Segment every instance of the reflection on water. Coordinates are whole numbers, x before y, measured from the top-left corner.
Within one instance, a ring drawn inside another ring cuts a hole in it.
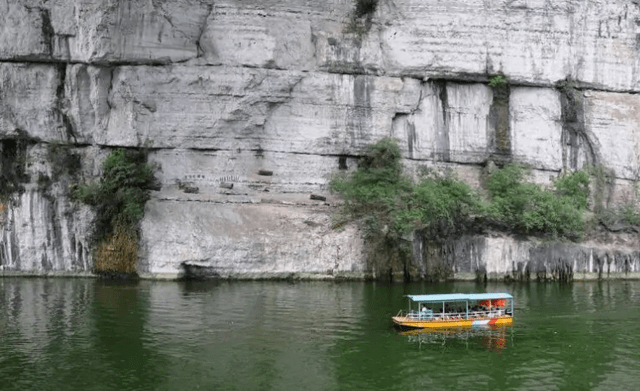
[[[507,343],[512,326],[477,326],[475,327],[443,329],[425,329],[403,330],[398,331],[399,334],[408,337],[408,341],[422,345],[436,345],[440,347],[447,347],[463,342],[468,349],[469,344],[479,344],[485,346],[487,350],[492,350],[499,351],[507,347]]]
[[[211,389],[216,390],[347,390],[378,389],[392,390],[433,389],[635,389],[640,379],[640,282],[575,283],[570,285],[545,284],[479,285],[474,283],[389,285],[376,283],[276,282],[220,282],[182,283],[168,282],[110,283],[81,279],[6,279],[0,279],[0,382],[2,390],[129,390]],[[420,333],[397,333],[390,318],[407,305],[404,294],[503,291],[515,295],[515,324],[511,327]]]

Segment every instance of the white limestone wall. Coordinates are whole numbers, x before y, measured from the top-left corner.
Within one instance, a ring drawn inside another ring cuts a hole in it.
[[[585,97],[585,122],[587,128],[600,156],[605,157],[607,167],[614,171],[616,177],[634,180],[640,179],[640,130],[638,126],[640,119],[640,97],[630,94],[619,94],[595,91],[589,91]]]
[[[341,169],[355,169],[357,158],[366,146],[386,136],[398,137],[408,169],[415,171],[421,165],[454,168],[468,181],[478,185],[481,166],[490,159],[528,163],[534,167],[533,179],[546,183],[563,171],[597,161],[613,171],[616,178],[612,201],[636,200],[633,185],[639,174],[637,36],[640,5],[623,0],[491,1],[381,0],[367,34],[348,32],[352,1],[176,0],[163,1],[69,0],[0,0],[0,109],[0,141],[26,136],[42,150],[46,143],[64,141],[94,151],[86,156],[83,180],[98,176],[101,157],[114,147],[152,147],[151,158],[159,164],[163,189],[155,194],[142,226],[141,268],[148,273],[174,275],[182,262],[195,260],[228,273],[366,271],[365,257],[356,231],[330,231],[330,207],[319,212],[309,198],[311,192],[327,196],[331,174]],[[1,245],[7,252],[2,265],[26,271],[67,270],[74,266],[74,235],[62,234],[57,244],[47,244],[47,233],[69,230],[71,206],[63,190],[50,202],[36,183],[39,175],[51,172],[46,163],[31,164],[29,190],[4,209]],[[495,118],[496,93],[488,84],[489,77],[501,73],[510,84],[506,110],[509,138],[498,148]],[[569,138],[559,82],[569,78],[579,91],[579,137]],[[246,237],[229,236],[225,227],[232,228],[239,216],[256,216],[257,227],[246,227]],[[505,270],[512,247],[495,245],[495,273]],[[199,187],[199,195],[180,193],[177,181]],[[335,266],[335,249],[347,246],[348,260]],[[39,162],[44,156],[29,149],[29,162]],[[279,219],[314,223],[269,225]],[[202,222],[201,215],[220,222],[221,228]],[[220,182],[233,183],[233,189],[220,188]],[[72,218],[82,227],[85,217]]]
[[[559,172],[563,167],[562,152],[564,147],[562,143],[562,130],[560,96],[557,90],[546,88],[521,87],[512,89],[510,97],[510,131],[512,151],[517,160],[541,169]]]
[[[210,272],[222,277],[245,278],[285,277],[314,275],[324,278],[364,278],[367,273],[363,259],[366,250],[358,229],[353,225],[337,230],[332,229],[331,218],[332,209],[322,202],[292,196],[286,202],[280,198],[236,196],[234,201],[197,195],[190,197],[175,192],[171,195],[151,201],[148,205],[142,228],[146,234],[143,250],[145,254],[138,269],[143,275],[164,278],[178,277],[184,274],[182,263],[208,268]]]
[[[636,22],[640,12],[640,5],[633,2],[598,0],[573,1],[563,0],[550,2],[541,0],[495,1],[475,1],[399,0],[387,3],[380,9],[380,18],[388,23],[378,27],[389,73],[416,73],[452,77],[473,74],[490,74],[503,73],[510,79],[523,83],[550,84],[571,77],[597,87],[614,90],[638,90],[636,35],[639,31]]]
[[[501,73],[518,83],[552,84],[569,77],[603,89],[622,91],[638,91],[636,35],[640,32],[635,21],[640,15],[640,4],[621,0],[564,0],[472,1],[406,0],[380,1],[369,34],[359,37],[345,29],[354,5],[350,1],[338,0],[311,2],[300,0],[271,1],[255,0],[174,0],[162,2],[135,0],[126,2],[94,0],[61,0],[42,3],[31,0],[1,0],[0,7],[7,16],[1,25],[0,59],[40,59],[92,63],[151,63],[166,64],[193,60],[210,65],[242,66],[283,69],[349,71],[357,69],[396,76],[409,75],[454,78]]]
[[[90,231],[92,215],[86,207],[72,207],[64,197],[55,199],[36,189],[31,188],[26,190],[16,201],[16,205],[8,209],[3,217],[0,229],[0,274],[4,276],[18,274],[51,275],[89,275],[92,270],[92,258],[91,247],[87,235]]]
[[[56,113],[58,104],[56,91],[61,83],[61,76],[58,68],[54,65],[19,63],[0,63],[0,79],[2,87],[0,91],[0,137],[14,136],[20,131],[25,132],[32,137],[36,137],[43,140],[60,139],[64,136],[62,123]]]

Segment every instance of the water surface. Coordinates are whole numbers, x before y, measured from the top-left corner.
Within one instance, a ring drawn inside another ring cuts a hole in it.
[[[280,282],[229,282],[185,283],[167,282],[109,283],[88,279],[0,279],[0,390],[390,390],[457,389],[480,390],[493,389],[542,390],[565,389],[639,389],[640,376],[640,281],[558,284],[501,284],[477,285],[473,283],[392,285],[376,283]],[[390,318],[407,305],[404,294],[505,291],[516,297],[516,323],[512,328],[458,333],[402,335],[393,328]]]

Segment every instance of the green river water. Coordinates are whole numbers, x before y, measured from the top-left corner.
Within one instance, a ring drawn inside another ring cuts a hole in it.
[[[357,282],[212,282],[190,283],[168,282],[109,283],[90,279],[30,279],[0,278],[0,390],[428,390],[485,390],[502,389],[525,390],[640,390],[640,281],[517,284],[389,284]],[[461,333],[402,335],[392,327],[391,316],[407,305],[404,294],[507,291],[515,296],[515,325],[509,328],[466,331]]]

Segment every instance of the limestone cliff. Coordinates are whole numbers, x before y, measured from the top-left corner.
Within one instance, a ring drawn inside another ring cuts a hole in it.
[[[428,251],[418,234],[415,241],[416,257],[407,264],[376,267],[367,263],[367,248],[355,226],[332,230],[330,215],[338,200],[327,194],[327,182],[333,171],[353,169],[365,146],[389,135],[400,139],[408,169],[424,166],[453,168],[474,185],[487,160],[524,162],[534,166],[537,180],[544,183],[561,172],[597,162],[612,170],[615,179],[604,198],[608,202],[636,201],[634,187],[640,173],[640,46],[640,5],[630,0],[499,0],[493,1],[381,0],[368,21],[352,19],[355,2],[347,0],[308,1],[304,0],[0,0],[0,138],[3,161],[18,161],[23,174],[3,173],[17,180],[20,189],[3,202],[0,242],[0,264],[4,274],[89,274],[92,254],[88,238],[92,215],[88,208],[70,202],[67,195],[73,180],[55,175],[57,163],[50,158],[50,145],[68,144],[83,163],[76,180],[96,178],[100,162],[110,148],[152,145],[151,159],[159,163],[162,186],[148,205],[142,227],[139,272],[145,276],[176,278],[188,267],[204,268],[214,275],[235,277],[336,276],[360,278],[387,274],[425,278],[434,262],[446,266],[457,275],[520,276],[524,273],[551,274],[568,264],[574,276],[584,272],[603,277],[604,270],[628,276],[640,272],[640,248],[635,238],[609,248],[600,242],[555,247],[507,237],[468,237]],[[487,83],[497,74],[509,81],[506,89],[496,90]],[[199,188],[197,195],[182,192],[179,183]],[[327,197],[326,202],[309,199],[312,192]]]

